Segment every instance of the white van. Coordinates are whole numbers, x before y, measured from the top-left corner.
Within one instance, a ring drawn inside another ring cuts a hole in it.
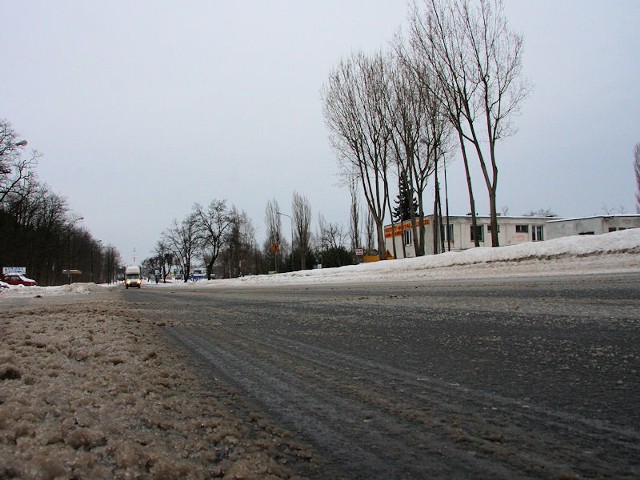
[[[124,282],[127,289],[130,287],[136,287],[140,288],[142,283],[140,267],[138,266],[127,266],[125,269],[125,277]]]

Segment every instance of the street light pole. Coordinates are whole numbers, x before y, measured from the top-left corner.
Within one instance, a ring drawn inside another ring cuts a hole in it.
[[[447,174],[446,157],[443,162],[444,175],[445,185],[445,203],[446,215],[447,235],[447,239],[448,251],[451,251],[451,230],[449,212],[448,193]]]

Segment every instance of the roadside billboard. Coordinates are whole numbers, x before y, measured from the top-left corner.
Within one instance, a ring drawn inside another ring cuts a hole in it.
[[[5,275],[17,274],[22,275],[26,275],[26,267],[3,267],[2,272]]]

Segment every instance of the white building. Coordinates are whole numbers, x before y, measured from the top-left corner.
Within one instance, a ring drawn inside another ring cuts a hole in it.
[[[440,229],[441,234],[434,242],[434,216],[430,215],[425,218],[425,254],[431,254],[446,251],[460,251],[475,247],[475,238],[470,215],[443,217]],[[545,230],[549,217],[522,216],[498,216],[498,232],[499,242],[502,246],[518,244],[531,241],[539,241],[547,239]],[[410,219],[400,224],[395,224],[393,230],[391,225],[385,227],[385,241],[386,251],[398,258],[415,257],[416,242]],[[480,246],[491,246],[491,228],[489,216],[476,216],[477,233]],[[395,242],[395,255],[393,248]]]
[[[533,241],[540,241],[574,235],[584,235],[601,234],[631,228],[640,228],[640,215],[604,215],[582,218],[559,219],[555,217],[537,216],[498,216],[498,234],[500,247]],[[433,226],[435,217],[431,215],[425,218],[425,254],[441,253],[447,251],[460,251],[475,247],[474,236],[470,215],[443,217],[439,236],[434,240]],[[400,224],[385,226],[385,247],[388,254],[397,258],[406,258],[415,257],[416,242],[410,219]],[[480,246],[491,246],[491,228],[489,216],[476,216],[477,232]]]
[[[553,219],[548,221],[547,226],[547,238],[551,239],[575,235],[595,235],[632,228],[640,228],[640,215],[629,215],[621,214],[619,215],[604,215],[580,218],[560,219]]]

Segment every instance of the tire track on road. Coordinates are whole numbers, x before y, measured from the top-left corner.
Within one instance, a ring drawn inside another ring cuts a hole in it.
[[[490,393],[466,388],[420,373],[412,372],[278,335],[244,329],[240,331],[219,325],[215,328],[196,326],[170,328],[169,334],[188,350],[198,355],[216,372],[245,391],[272,415],[314,442],[348,478],[419,478],[425,476],[455,478],[551,477],[566,474],[581,454],[576,448],[560,448],[559,442],[583,435],[597,435],[602,431],[616,434],[626,447],[637,444],[638,433],[618,426],[600,425],[593,421],[561,412],[556,412]],[[597,458],[599,475],[613,474],[610,461]],[[630,447],[630,454],[638,455],[638,448]],[[595,458],[588,458],[592,469]]]

